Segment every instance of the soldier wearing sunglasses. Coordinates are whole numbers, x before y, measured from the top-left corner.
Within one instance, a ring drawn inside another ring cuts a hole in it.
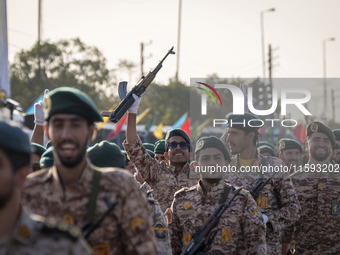
[[[150,156],[142,145],[142,142],[137,133],[136,126],[136,116],[140,101],[139,97],[135,96],[135,103],[128,109],[128,121],[126,133],[126,140],[122,143],[131,161],[139,171],[145,181],[150,185],[153,190],[153,197],[160,202],[159,203],[163,211],[167,210],[169,213],[174,193],[183,187],[191,187],[197,183],[197,179],[189,178],[190,170],[188,160],[189,162],[191,147],[191,142],[189,137],[182,129],[174,129],[169,131],[166,136],[165,149],[164,155],[168,162],[168,167],[164,164],[159,164],[156,159],[155,159]]]

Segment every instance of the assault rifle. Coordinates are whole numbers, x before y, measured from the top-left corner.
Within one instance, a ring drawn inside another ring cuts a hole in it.
[[[142,76],[141,78],[128,94],[126,88],[128,83],[124,81],[119,83],[118,92],[119,92],[119,96],[122,101],[120,103],[112,112],[108,111],[104,111],[100,114],[103,116],[109,117],[109,120],[115,123],[119,121],[129,108],[134,102],[133,94],[140,96],[146,89],[151,83],[154,79],[159,70],[162,68],[162,64],[169,54],[175,54],[172,47],[167,53],[154,70],[149,72],[146,76]]]
[[[83,226],[82,231],[84,238],[87,239],[93,232],[93,231],[97,229],[105,218],[115,207],[118,203],[118,201],[111,202],[107,196],[103,196],[105,197],[103,198],[108,208],[102,216],[95,222],[88,222]]]
[[[229,200],[224,203],[220,204],[218,208],[215,211],[209,218],[205,224],[194,234],[188,245],[185,249],[180,255],[185,255],[204,254],[204,249],[208,247],[213,241],[219,229],[218,226],[217,228],[220,218],[224,212],[229,207],[231,203],[241,190],[243,188],[241,187],[234,192],[233,196]]]
[[[260,178],[256,183],[254,187],[250,190],[250,194],[252,195],[255,200],[257,199],[260,192],[269,182],[274,176],[277,173],[274,173],[271,177],[267,179],[263,178]]]

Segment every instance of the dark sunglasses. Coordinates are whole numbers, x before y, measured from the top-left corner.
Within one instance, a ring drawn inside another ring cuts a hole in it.
[[[180,143],[176,142],[170,142],[169,145],[169,149],[176,149],[178,145],[179,145],[182,150],[185,150],[189,148],[189,144],[183,141],[179,142]]]

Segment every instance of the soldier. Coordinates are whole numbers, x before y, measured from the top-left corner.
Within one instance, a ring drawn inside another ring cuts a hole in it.
[[[32,149],[31,167],[31,172],[37,171],[41,169],[40,165],[40,161],[42,154],[47,150],[42,145],[32,142],[31,144],[33,151]]]
[[[267,230],[266,237],[268,254],[281,254],[282,247],[281,243],[282,231],[287,227],[293,224],[300,217],[300,206],[290,178],[284,178],[284,174],[279,172],[285,170],[281,167],[284,165],[280,159],[272,157],[264,157],[258,154],[256,148],[256,143],[258,139],[258,130],[262,123],[253,114],[247,113],[243,115],[235,115],[231,113],[227,115],[228,125],[226,132],[223,136],[226,137],[226,142],[229,146],[233,155],[231,166],[235,168],[235,172],[227,176],[227,182],[235,185],[242,186],[248,190],[252,190],[258,182],[264,179],[268,180],[270,178],[269,182],[261,189],[256,199],[257,203],[260,208],[267,226]],[[275,168],[274,172],[269,170]]]
[[[150,185],[153,190],[153,196],[160,204],[163,211],[169,209],[171,205],[173,194],[182,187],[189,187],[195,184],[196,180],[189,177],[190,170],[188,162],[190,158],[191,143],[188,135],[182,129],[174,129],[169,131],[166,136],[165,152],[164,155],[167,159],[169,163],[169,167],[159,163],[147,153],[146,149],[142,146],[142,142],[137,134],[136,127],[136,115],[140,101],[139,97],[135,96],[135,101],[128,111],[128,121],[126,133],[126,140],[122,143],[131,161],[138,170],[145,181]]]
[[[148,199],[150,215],[152,215],[152,224],[155,236],[157,243],[158,255],[170,255],[172,254],[171,250],[170,239],[168,232],[168,228],[165,217],[160,207],[158,202],[150,197],[152,190],[145,190],[146,185],[142,186],[139,182],[135,182],[145,194]],[[88,149],[88,154],[89,158],[94,165],[101,167],[118,167],[123,168],[126,160],[125,156],[120,149],[115,143],[111,143],[107,141],[103,141],[96,144]]]
[[[57,224],[53,219],[47,220],[34,214],[29,214],[20,204],[20,196],[23,185],[30,168],[30,156],[31,150],[28,136],[18,127],[2,121],[0,121],[0,173],[1,177],[0,194],[0,254],[22,255],[57,254],[90,254],[90,249],[84,239],[82,238],[79,230],[64,224]]]
[[[290,168],[290,174],[294,172],[301,163],[301,160],[302,148],[299,142],[294,139],[286,138],[282,138],[279,142],[279,157],[285,164],[287,166]],[[291,245],[293,240],[294,232],[294,226],[291,226],[286,229],[285,229],[283,234],[282,237],[282,254],[285,255],[287,254],[289,250],[294,251],[295,244]]]
[[[159,140],[155,143],[155,147],[154,151],[155,155],[154,157],[159,163],[164,162],[162,163],[167,164],[167,161],[164,155],[165,151],[165,140],[163,139],[164,140]]]
[[[262,145],[257,148],[257,149],[262,156],[276,157],[275,152],[272,148],[273,147],[271,147],[267,145]]]
[[[193,237],[194,234],[205,222],[221,203],[230,199],[235,188],[223,180],[226,174],[222,171],[205,171],[204,169],[217,166],[222,167],[228,166],[231,159],[228,150],[221,140],[213,136],[200,138],[197,142],[195,153],[196,165],[195,167],[200,173],[201,178],[195,186],[188,188],[184,188],[175,193],[171,208],[171,214],[167,215],[170,225],[172,246],[174,255],[180,254]],[[212,244],[203,251],[212,254],[266,254],[265,232],[265,225],[261,214],[254,200],[248,191],[242,189],[232,202],[230,206],[222,215],[217,226],[218,230]]]
[[[307,130],[307,141],[309,157],[308,163],[299,169],[300,171],[292,175],[292,179],[297,190],[299,200],[301,204],[302,210],[301,218],[296,223],[295,244],[296,250],[296,254],[319,254],[334,255],[340,253],[340,237],[339,230],[340,220],[339,209],[340,187],[339,168],[329,162],[332,154],[332,148],[335,144],[335,138],[331,130],[322,123],[315,121],[308,125]]]
[[[83,230],[92,249],[93,254],[156,254],[156,246],[148,211],[146,199],[136,186],[132,177],[124,171],[114,168],[102,170],[93,166],[88,160],[86,151],[88,142],[93,136],[95,132],[94,122],[103,120],[92,100],[84,93],[74,88],[60,87],[46,94],[44,103],[45,117],[44,130],[48,139],[52,141],[54,158],[54,164],[51,168],[43,169],[28,176],[23,195],[24,204],[33,212],[45,216],[53,216],[80,227],[84,227]],[[102,224],[91,233],[90,229],[103,215],[113,208],[116,203],[115,209],[109,212]]]
[[[333,153],[332,158],[333,164],[340,164],[340,129],[337,129],[332,131],[335,137],[336,141],[335,147],[333,149]]]

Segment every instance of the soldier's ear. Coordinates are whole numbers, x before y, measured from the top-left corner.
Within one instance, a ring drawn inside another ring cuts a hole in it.
[[[50,138],[48,127],[48,123],[46,121],[43,127],[44,131],[46,135],[46,137],[48,140],[48,141],[52,140]]]

